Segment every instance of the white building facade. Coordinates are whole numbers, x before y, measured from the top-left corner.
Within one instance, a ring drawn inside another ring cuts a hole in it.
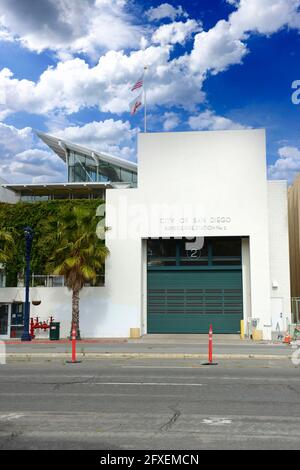
[[[138,138],[138,187],[114,187],[106,190],[105,216],[106,243],[110,251],[106,264],[104,286],[84,288],[81,295],[81,312],[80,329],[83,337],[129,337],[132,328],[141,335],[155,333],[206,333],[211,323],[216,333],[240,333],[242,319],[247,333],[251,332],[250,325],[255,324],[265,340],[270,340],[276,332],[285,331],[291,320],[287,201],[287,186],[285,181],[267,181],[265,131],[261,130],[160,133],[141,133]],[[45,320],[51,315],[61,322],[62,337],[69,334],[71,311],[71,293],[64,287],[35,287],[34,295],[42,301],[40,306],[31,306],[31,314]],[[2,288],[0,292],[0,303],[13,304],[16,298],[23,299],[23,290],[18,288]]]

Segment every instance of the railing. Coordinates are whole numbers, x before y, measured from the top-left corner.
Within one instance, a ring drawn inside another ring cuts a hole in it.
[[[32,274],[31,278],[30,287],[47,287],[49,288],[54,287],[66,287],[66,282],[64,276],[54,275],[40,275]],[[104,275],[98,275],[95,284],[86,283],[84,287],[103,286],[105,279]],[[25,287],[24,279],[20,278],[18,281],[17,286],[11,286],[14,287]],[[6,287],[5,281],[0,284],[0,288]]]
[[[40,275],[32,274],[31,281],[31,286],[34,287],[65,287],[66,285],[65,277],[64,276],[54,275]],[[86,287],[93,286],[103,286],[104,284],[104,275],[98,275],[95,284],[88,283],[84,283]]]
[[[63,287],[66,285],[64,276],[54,275],[38,275],[32,274],[31,279],[31,286],[34,287]]]

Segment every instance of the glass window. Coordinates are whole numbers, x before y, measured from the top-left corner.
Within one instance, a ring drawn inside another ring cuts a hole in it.
[[[8,333],[8,305],[0,305],[0,335],[7,335]]]
[[[122,169],[121,172],[121,180],[124,182],[133,182],[133,172],[132,172],[128,170]]]
[[[213,265],[241,265],[241,237],[220,237],[211,239],[212,247],[212,259]]]
[[[24,303],[14,302],[12,303],[11,318],[11,325],[15,326],[18,325],[23,325],[23,315]]]
[[[241,254],[241,238],[237,237],[217,237],[211,239],[212,243],[212,252],[213,256],[240,256]]]
[[[21,201],[26,202],[31,202],[46,201],[50,199],[51,199],[49,195],[31,195],[21,194]]]
[[[54,194],[52,197],[52,199],[56,200],[63,199],[71,199],[71,194],[69,193],[62,193],[60,194]]]
[[[11,338],[21,338],[23,331],[23,313],[24,305],[23,303],[19,303],[13,302],[11,308]]]
[[[179,240],[180,252],[180,265],[185,266],[203,266],[208,265],[208,238],[205,238],[203,247],[200,250],[198,249],[187,250],[186,244],[192,242],[192,239],[185,239]]]
[[[97,181],[97,167],[95,161],[91,158],[89,156],[83,155],[73,151],[70,151],[68,160],[69,166],[68,170],[69,178],[69,182],[80,182]]]
[[[6,281],[5,271],[1,269],[0,270],[0,287],[5,287]]]
[[[148,242],[147,252],[148,256],[148,266],[165,266],[176,265],[176,240],[172,239],[149,239]]]
[[[117,165],[109,163],[103,161],[99,161],[99,166],[97,166],[95,160],[87,155],[83,155],[73,151],[69,151],[68,162],[68,178],[69,182],[86,182],[90,181],[97,182],[97,181],[104,182],[112,181],[113,182],[127,182],[129,183],[136,182],[136,174],[129,170],[124,169]]]

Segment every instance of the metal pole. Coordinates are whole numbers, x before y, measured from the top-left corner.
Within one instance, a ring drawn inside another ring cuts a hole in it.
[[[146,134],[147,130],[147,105],[146,86],[146,82],[145,78],[146,76],[147,66],[145,66],[144,69],[144,79],[143,83],[144,99],[144,131]]]
[[[22,336],[20,341],[31,341],[31,336],[29,331],[30,313],[30,302],[29,298],[30,280],[30,259],[32,243],[33,236],[33,232],[31,227],[25,227],[24,231],[25,239],[25,259],[26,263],[25,274],[25,300],[24,323],[24,327]]]

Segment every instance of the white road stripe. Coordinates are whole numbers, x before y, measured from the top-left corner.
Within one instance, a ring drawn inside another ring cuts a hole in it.
[[[212,426],[218,426],[227,425],[232,423],[232,420],[227,418],[215,417],[211,417],[213,418],[206,418],[202,420],[202,423],[205,424]]]
[[[9,421],[13,420],[18,419],[24,416],[24,414],[10,413],[11,414],[1,415],[0,416],[0,421]]]
[[[166,382],[162,383],[158,382],[93,382],[95,383],[89,382],[85,383],[81,382],[83,383],[78,383],[75,385],[113,385],[144,386],[184,386],[199,387],[204,385],[205,384],[195,383],[170,383]]]

